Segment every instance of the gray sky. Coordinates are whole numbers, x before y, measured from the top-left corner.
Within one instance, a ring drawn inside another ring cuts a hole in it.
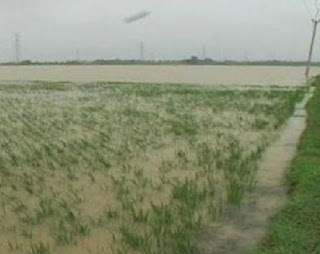
[[[0,61],[12,61],[14,56],[13,45],[13,34],[18,31],[21,35],[22,53],[24,59],[41,60],[59,60],[74,59],[78,48],[81,59],[122,58],[139,58],[139,41],[144,40],[146,49],[145,55],[147,59],[179,59],[197,55],[201,56],[201,48],[204,43],[207,49],[207,56],[216,59],[243,59],[247,56],[250,60],[268,59],[305,60],[311,34],[311,23],[309,15],[303,4],[303,0],[112,0],[0,0]],[[142,10],[152,11],[152,15],[138,22],[130,24],[125,24],[122,19]],[[315,47],[315,59],[320,61],[320,37]],[[306,0],[312,10],[314,0]]]

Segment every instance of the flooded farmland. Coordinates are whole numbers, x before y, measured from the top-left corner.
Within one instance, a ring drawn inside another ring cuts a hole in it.
[[[252,188],[257,178],[258,163],[264,151],[275,138],[305,93],[305,88],[283,89],[268,87],[261,89],[219,89],[213,86],[136,84],[86,83],[81,85],[59,82],[13,82],[9,85],[4,82],[0,87],[0,225],[0,253],[7,254],[67,254],[72,253],[83,254],[94,253],[113,254],[118,253],[137,254],[185,254],[197,247],[196,234],[208,225],[215,222],[224,214],[228,206],[239,206],[247,190]]]
[[[161,83],[207,84],[222,85],[283,85],[298,86],[303,84],[305,80],[304,75],[304,67],[274,66],[134,66],[130,65],[112,66],[106,66],[0,66],[0,80],[5,81],[28,81],[32,80],[53,81],[68,81],[77,82],[100,81],[127,82]],[[312,75],[320,74],[320,67],[312,68]]]

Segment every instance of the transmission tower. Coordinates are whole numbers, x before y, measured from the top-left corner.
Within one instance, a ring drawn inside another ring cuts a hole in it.
[[[249,62],[249,55],[247,50],[245,50],[244,53],[244,60],[245,62]]]
[[[205,44],[203,44],[202,47],[202,56],[203,60],[207,58],[207,49]]]
[[[78,49],[76,49],[75,54],[75,61],[80,62],[80,50]]]
[[[143,61],[144,59],[144,52],[145,48],[144,43],[142,40],[140,43],[140,60]]]
[[[21,51],[21,44],[20,35],[19,33],[15,33],[14,36],[14,40],[15,56],[15,60],[16,64],[20,63]]]

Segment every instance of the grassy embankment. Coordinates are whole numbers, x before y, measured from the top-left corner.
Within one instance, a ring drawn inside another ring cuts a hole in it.
[[[301,139],[296,156],[293,162],[288,176],[288,180],[291,187],[290,200],[283,210],[273,218],[267,238],[259,249],[253,253],[264,254],[270,253],[275,254],[279,253],[304,254],[320,253],[320,86],[320,78],[317,78],[314,83],[317,87],[316,91],[314,96],[307,106],[308,115],[307,128]]]

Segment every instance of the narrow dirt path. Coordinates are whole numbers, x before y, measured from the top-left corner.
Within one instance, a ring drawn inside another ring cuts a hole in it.
[[[306,120],[307,114],[305,108],[308,101],[312,96],[313,92],[313,87],[309,91],[302,102],[296,106],[295,113],[288,121],[286,125],[280,134],[279,139],[268,147],[262,159],[256,178],[256,185],[251,191],[247,193],[240,208],[227,208],[226,214],[218,222],[206,229],[201,236],[200,246],[196,253],[205,254],[242,254],[255,247],[263,238],[265,234],[269,218],[277,212],[285,202],[287,198],[287,187],[285,184],[285,179],[286,171],[295,154],[300,137],[306,127]]]

